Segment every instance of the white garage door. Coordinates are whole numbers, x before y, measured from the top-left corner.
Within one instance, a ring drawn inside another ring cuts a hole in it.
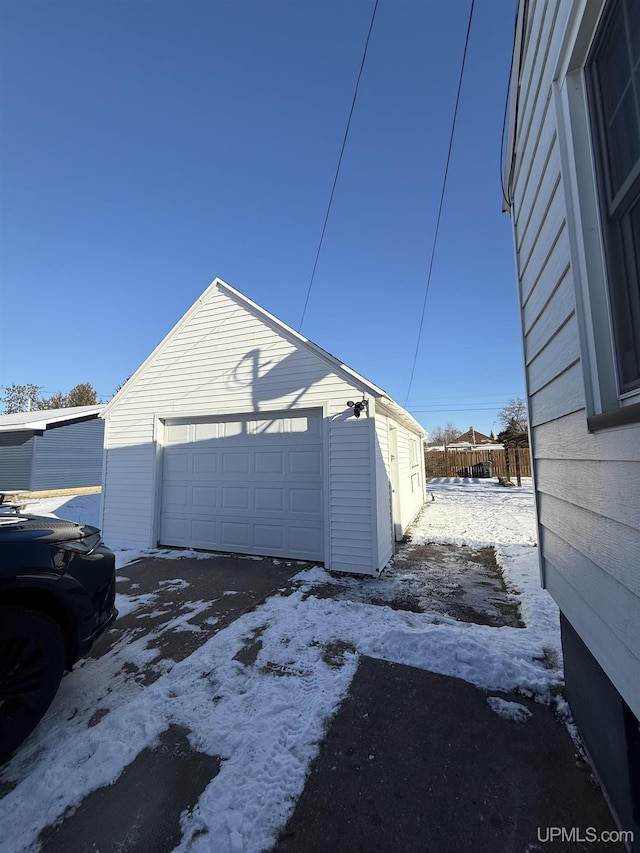
[[[168,421],[165,428],[161,509],[160,542],[165,545],[314,560],[323,560],[323,449],[321,412],[312,411],[245,417],[234,417],[188,422],[184,420]]]

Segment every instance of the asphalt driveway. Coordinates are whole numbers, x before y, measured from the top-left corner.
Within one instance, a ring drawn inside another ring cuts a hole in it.
[[[91,744],[85,760],[69,759],[70,774],[65,773],[65,752],[50,757],[60,789],[72,788],[94,752],[129,751],[131,758],[109,783],[95,785],[63,812],[42,823],[37,838],[0,847],[3,853],[37,849],[50,853],[73,850],[129,853],[182,851],[255,850],[221,825],[220,833],[197,829],[197,804],[227,759],[198,747],[197,732],[168,715],[139,749],[145,727],[153,727],[153,705],[142,701],[162,684],[167,695],[193,689],[193,703],[199,702],[197,680],[215,680],[217,667],[231,663],[241,672],[258,668],[282,688],[281,697],[298,688],[317,695],[319,687],[295,654],[286,665],[259,659],[265,625],[258,610],[254,627],[241,633],[228,661],[217,658],[211,673],[195,669],[187,679],[173,678],[208,641],[268,600],[287,599],[296,613],[315,601],[328,608],[373,607],[408,617],[434,604],[480,625],[520,624],[512,603],[491,578],[496,572],[487,554],[462,549],[455,559],[468,561],[471,595],[444,595],[433,587],[430,602],[424,601],[426,555],[421,553],[419,564],[407,558],[403,572],[376,580],[344,577],[305,586],[302,596],[295,576],[306,564],[248,557],[220,556],[197,559],[143,559],[122,568],[118,584],[120,618],[87,660],[68,678],[43,723],[12,761],[9,773],[0,775],[0,812],[21,779],[37,776],[38,762],[55,748],[58,735]],[[346,696],[323,732],[303,790],[273,849],[289,853],[376,851],[383,853],[436,851],[540,851],[561,849],[548,831],[558,826],[576,834],[561,844],[562,851],[623,851],[621,843],[584,843],[584,832],[616,831],[600,791],[565,728],[549,708],[510,693],[493,696],[462,680],[358,654],[350,644],[336,640],[321,650],[323,663],[334,672],[345,671]],[[101,725],[120,715],[123,723],[104,727],[113,743],[100,743]],[[218,699],[214,683],[207,698],[213,710]],[[431,555],[437,568],[448,557],[439,551]],[[491,700],[510,713],[496,713]],[[480,598],[483,582],[487,589],[484,605]],[[291,725],[305,726],[301,717]]]
[[[119,618],[73,674],[65,676],[59,693],[44,720],[7,766],[9,773],[0,773],[0,825],[4,800],[16,788],[19,778],[32,772],[34,761],[51,743],[57,732],[74,728],[79,738],[128,701],[134,692],[147,689],[223,629],[276,592],[286,593],[291,577],[308,566],[304,563],[233,555],[203,555],[199,558],[163,559],[159,556],[137,560],[117,572]],[[41,851],[130,851],[156,853],[173,850],[181,838],[180,815],[193,807],[220,767],[220,759],[191,748],[185,727],[171,724],[160,735],[155,746],[142,749],[112,784],[100,787],[39,833]],[[19,843],[5,848],[0,831],[0,852],[13,853],[23,849]]]
[[[159,557],[145,558],[130,564],[119,571],[117,584],[119,616],[105,642],[99,644],[91,655],[101,658],[127,637],[138,639],[150,634],[155,635],[146,648],[159,650],[158,665],[150,664],[140,676],[144,683],[151,683],[166,668],[159,664],[165,659],[178,662],[189,656],[209,638],[277,591],[284,591],[293,576],[308,567],[308,563],[237,555],[204,555],[199,558],[163,559]],[[180,624],[196,629],[180,631]],[[176,621],[176,613],[182,613],[182,623]]]

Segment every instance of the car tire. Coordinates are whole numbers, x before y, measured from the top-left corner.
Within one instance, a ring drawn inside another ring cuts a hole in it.
[[[44,715],[55,696],[65,669],[66,645],[64,636],[58,624],[50,617],[42,613],[13,606],[2,606],[0,610],[0,762],[5,761],[30,734]]]

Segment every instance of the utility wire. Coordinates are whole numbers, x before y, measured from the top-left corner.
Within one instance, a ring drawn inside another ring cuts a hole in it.
[[[514,37],[511,58],[509,66],[509,71],[505,101],[501,139],[500,158],[500,177],[503,199],[508,208],[512,208],[513,202],[511,195],[511,187],[505,186],[505,166],[504,162],[505,146],[505,138],[507,131],[507,123],[513,74],[513,64],[515,56],[517,32],[518,28],[518,10],[516,9],[514,28]],[[519,93],[516,91],[514,101],[514,133],[517,126]],[[517,88],[520,83],[520,68],[518,70],[518,79],[514,82]],[[510,173],[512,169],[514,161],[513,152],[510,163]],[[520,66],[522,65],[522,57],[523,51],[520,52]],[[526,21],[526,4],[525,2],[524,17]],[[511,178],[511,174],[507,177]]]
[[[348,136],[351,122],[357,98],[360,81],[364,67],[379,0],[375,0],[372,16],[365,44],[361,63],[357,79],[353,98],[340,153],[324,221],[317,251],[303,309],[298,331],[302,328],[317,267],[335,191]]]
[[[423,328],[427,299],[430,285],[439,230],[448,175],[457,116],[464,71],[475,0],[471,0],[471,4],[463,54],[454,111],[445,168],[435,230],[433,243],[425,291],[417,340],[408,388],[404,404],[406,407],[412,386]]]

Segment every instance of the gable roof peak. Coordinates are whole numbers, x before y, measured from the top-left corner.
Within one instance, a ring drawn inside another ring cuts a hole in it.
[[[422,426],[402,407],[397,403],[382,389],[351,368],[327,351],[259,305],[223,279],[216,277],[191,306],[141,365],[106,406],[100,416],[106,417],[124,396],[130,394],[146,369],[189,321],[194,314],[218,292],[223,293],[240,304],[248,311],[265,322],[293,342],[305,348],[330,365],[333,370],[358,386],[363,395],[367,394],[377,399],[397,416],[423,431]]]

